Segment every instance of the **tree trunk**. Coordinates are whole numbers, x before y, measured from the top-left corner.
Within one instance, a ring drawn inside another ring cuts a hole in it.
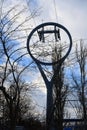
[[[14,110],[13,103],[11,99],[10,104],[9,112],[10,124],[10,130],[15,130],[16,122],[16,120]]]

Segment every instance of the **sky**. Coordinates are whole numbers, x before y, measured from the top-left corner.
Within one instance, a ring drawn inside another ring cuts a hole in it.
[[[23,6],[27,6],[26,3],[26,1],[27,1],[27,4],[30,1],[29,8],[30,10],[35,9],[39,9],[39,16],[34,19],[34,26],[38,26],[37,25],[42,23],[45,22],[56,22],[63,25],[64,26],[70,31],[71,35],[73,40],[83,39],[87,39],[87,0],[57,0],[31,0],[6,0],[6,8],[9,3],[10,3],[10,6],[18,4],[21,6],[18,8],[22,8]],[[25,15],[27,15],[28,11],[27,12]]]
[[[33,19],[32,20],[31,24],[34,28],[35,27],[40,24],[46,22],[56,22],[64,26],[68,29],[71,34],[73,40],[83,39],[87,39],[87,0],[7,0],[5,2],[5,10],[12,6],[19,4],[19,9],[23,8],[24,6],[27,7],[26,1],[28,3],[30,1],[29,8],[28,6],[29,11],[28,11],[24,14],[23,15],[19,20],[20,23],[22,19],[28,15],[30,10],[32,11],[32,9],[38,9],[39,15]],[[40,104],[43,105],[43,101],[41,101]],[[15,11],[17,11],[16,9]],[[37,101],[38,103],[38,100]]]
[[[86,33],[87,27],[87,14],[86,16],[87,12],[87,0],[61,0],[63,1],[59,0],[46,0],[48,1],[42,0],[32,0],[33,2],[33,6],[35,6],[42,7],[42,11],[40,15],[40,18],[39,23],[44,22],[52,21],[53,22],[57,22],[61,24],[67,28],[70,32],[72,36],[73,40],[79,39],[81,38],[86,39],[87,37],[87,31]]]

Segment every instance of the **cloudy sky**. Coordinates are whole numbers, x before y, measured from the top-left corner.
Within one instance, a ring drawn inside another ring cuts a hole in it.
[[[15,6],[13,5],[19,4],[19,9],[22,8],[24,7],[22,6],[25,6],[27,7],[26,1],[28,3],[30,1],[30,5],[29,5],[28,9],[32,11],[32,9],[39,9],[39,16],[33,19],[33,23],[31,23],[34,27],[44,22],[59,22],[57,23],[61,24],[67,28],[70,32],[73,40],[83,39],[87,39],[87,0],[7,0],[6,1],[4,0],[5,5],[4,8],[5,6],[4,10],[9,9],[10,6]],[[24,18],[29,12],[27,11],[24,17],[24,13],[20,20]]]
[[[38,5],[41,6],[42,6],[42,14],[41,19],[42,17],[43,21],[51,21],[58,22],[68,28],[69,32],[70,31],[73,38],[74,39],[83,38],[87,38],[87,14],[86,16],[87,12],[87,0],[61,0],[63,1],[59,0],[46,0],[48,1],[42,0],[35,0],[33,1],[37,1]],[[57,15],[57,19],[56,17]]]
[[[30,7],[28,7],[32,10],[34,8],[39,8],[40,10],[39,9],[40,13],[39,16],[34,19],[35,26],[42,23],[43,22],[49,22],[47,21],[57,22],[65,26],[70,32],[74,41],[75,40],[82,38],[85,39],[87,38],[87,0],[10,0],[6,0],[6,7],[10,7],[8,6],[10,2],[10,4],[11,6],[17,4],[19,4],[21,9],[24,6],[26,6],[26,2],[28,3],[30,1]],[[27,13],[29,13],[28,11]]]

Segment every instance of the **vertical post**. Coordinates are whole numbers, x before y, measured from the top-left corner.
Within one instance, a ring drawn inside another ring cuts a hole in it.
[[[47,130],[52,130],[51,127],[52,127],[53,119],[52,113],[53,103],[53,80],[49,81],[48,80],[45,74],[42,69],[40,63],[39,65],[37,61],[36,63],[38,68],[45,83],[47,90],[47,102],[46,115],[46,124]]]
[[[49,83],[49,86],[47,86],[47,103],[46,116],[46,124],[47,130],[51,130],[52,123],[53,119],[52,113],[53,103],[53,95],[52,90],[53,86]]]
[[[44,72],[42,67],[40,66],[43,65],[47,65],[49,66],[55,64],[62,64],[63,61],[64,63],[64,61],[69,54],[71,50],[72,44],[72,40],[71,36],[69,32],[65,27],[60,24],[52,22],[46,22],[48,23],[44,23],[38,26],[32,30],[28,37],[27,42],[27,48],[28,52],[33,60],[35,61],[40,72],[42,76],[46,86],[47,90],[47,103],[46,116],[46,120],[47,130],[56,130],[55,126],[53,129],[53,123],[56,123],[53,120],[53,106],[54,108],[53,103],[53,86],[54,74],[51,81],[48,81],[48,80]],[[31,53],[30,47],[29,43],[30,45],[30,40],[32,37],[32,35],[36,32],[38,32],[40,40],[40,41],[45,42],[44,35],[45,34],[50,33],[54,33],[55,37],[56,42],[57,41],[60,40],[60,33],[59,31],[61,30],[56,30],[56,26],[57,27],[65,31],[69,38],[69,42],[70,41],[69,47],[65,55],[59,60],[55,62],[50,62],[50,63],[42,61],[39,60],[37,55],[37,57],[33,57],[35,56]],[[54,26],[55,29],[53,30],[44,30],[44,26],[45,27],[48,26]],[[42,31],[39,31],[37,30],[42,29]]]

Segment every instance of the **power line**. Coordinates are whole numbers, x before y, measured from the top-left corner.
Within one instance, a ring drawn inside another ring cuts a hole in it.
[[[55,17],[57,22],[58,22],[58,16],[56,6],[56,1],[54,0],[53,1],[55,13]]]

